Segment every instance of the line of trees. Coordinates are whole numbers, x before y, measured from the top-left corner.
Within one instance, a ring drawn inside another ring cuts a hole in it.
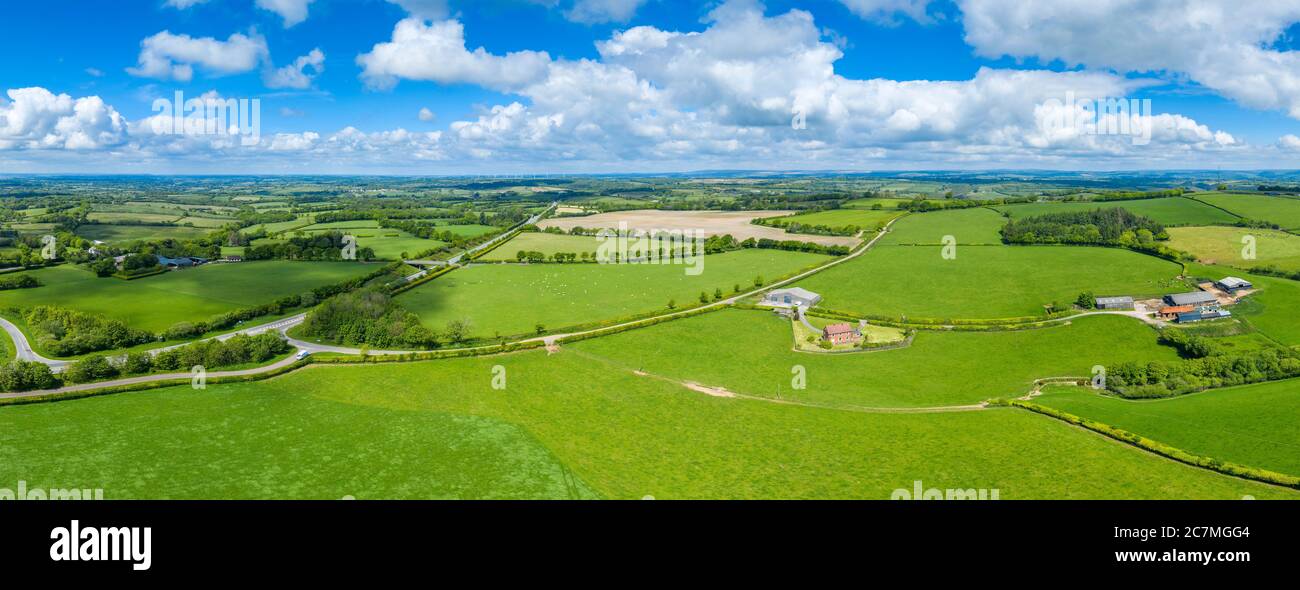
[[[1211,389],[1290,378],[1300,376],[1300,353],[1289,349],[1277,348],[1230,355],[1209,351],[1209,356],[1182,361],[1156,361],[1147,363],[1127,362],[1114,368],[1107,374],[1107,387],[1121,396],[1129,398],[1152,398],[1167,397]],[[1188,350],[1192,354],[1201,354],[1205,351],[1195,348]]]
[[[1072,244],[1125,246],[1152,245],[1158,240],[1168,240],[1169,236],[1164,226],[1149,218],[1135,214],[1123,208],[1101,208],[1089,211],[1053,213],[1010,220],[1001,230],[1004,242],[1015,244]]]
[[[223,341],[213,340],[201,341],[178,348],[161,351],[154,355],[147,352],[130,353],[123,358],[112,358],[100,355],[85,358],[68,366],[63,375],[65,381],[73,384],[97,382],[128,375],[140,375],[159,372],[189,371],[192,367],[201,366],[208,370],[244,364],[264,362],[290,351],[292,347],[278,334],[269,332],[254,336],[238,335]]]
[[[344,234],[338,231],[331,231],[308,236],[300,236],[247,247],[244,252],[244,260],[286,260],[335,261],[344,260],[343,253],[345,245]],[[357,246],[355,253],[355,260],[375,260],[376,256],[372,248]]]

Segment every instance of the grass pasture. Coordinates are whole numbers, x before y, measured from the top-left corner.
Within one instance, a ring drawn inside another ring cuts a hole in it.
[[[955,260],[943,259],[941,246],[877,246],[858,258],[800,281],[798,285],[824,296],[823,308],[873,315],[947,319],[984,319],[1043,315],[1045,305],[1055,302],[1071,305],[1080,293],[1090,291],[1098,295],[1159,295],[1186,290],[1186,286],[1176,279],[1182,268],[1176,263],[1120,249],[1065,246],[965,246],[957,245]]]
[[[1300,379],[1215,390],[1162,400],[1134,401],[1099,395],[1090,390],[1076,387],[1049,388],[1036,402],[1129,431],[1194,453],[1244,465],[1300,476],[1300,422],[1295,419],[1300,413]]]
[[[441,226],[437,229],[440,231],[449,231],[458,236],[469,239],[501,231],[502,228],[492,226],[476,224],[457,224]]]
[[[879,243],[885,245],[935,245],[943,243],[944,236],[953,236],[959,245],[985,245],[1002,243],[1000,231],[1006,221],[998,212],[985,208],[970,208],[972,209],[945,210],[908,215],[895,223],[889,232]]]
[[[280,297],[302,293],[319,286],[336,283],[372,272],[377,266],[356,263],[266,261],[231,264],[212,264],[129,281],[113,278],[98,278],[93,273],[68,265],[28,271],[42,282],[41,287],[0,292],[0,308],[48,305],[78,310],[120,320],[133,327],[157,332],[183,321],[201,321],[225,312],[270,302]]]
[[[1283,270],[1300,271],[1300,236],[1280,231],[1273,230],[1215,226],[1203,227],[1169,228],[1171,238],[1168,243],[1170,247],[1193,254],[1201,261],[1207,264],[1219,264],[1248,269],[1253,267],[1274,265]],[[1255,239],[1254,259],[1245,259],[1243,241],[1248,235]]]
[[[193,239],[203,237],[212,232],[214,228],[172,226],[166,225],[124,225],[102,224],[85,224],[77,227],[76,234],[87,239],[103,241],[109,243],[123,243],[135,241],[156,241],[166,239]]]
[[[313,368],[265,382],[211,386],[200,393],[185,387],[49,404],[0,408],[0,479],[27,481],[30,487],[102,486],[108,498],[533,498],[603,497],[608,498],[889,498],[892,491],[922,479],[927,487],[997,488],[1002,499],[1057,498],[1296,498],[1298,493],[1222,476],[1165,460],[1031,413],[1007,409],[948,414],[866,414],[709,397],[672,384],[602,367],[564,351],[554,356],[536,352],[498,357],[393,365]],[[493,365],[505,366],[509,379],[506,392],[490,389]]]
[[[594,254],[599,246],[598,238],[590,236],[580,236],[562,235],[539,232],[523,232],[480,258],[485,261],[516,261],[518,251],[535,251],[550,256],[556,253],[575,253],[579,254],[586,252]]]
[[[1181,226],[1231,224],[1237,221],[1237,217],[1216,207],[1185,197],[1162,198],[1121,201],[1042,203],[1019,204],[994,206],[1014,218],[1020,218],[1054,213],[1071,212],[1084,212],[1102,209],[1123,208],[1133,213],[1150,218],[1166,226]]]
[[[782,222],[797,223],[808,225],[823,225],[831,227],[842,227],[852,225],[858,226],[870,233],[877,227],[902,214],[901,211],[887,209],[879,210],[848,208],[800,214],[789,217],[780,218]]]
[[[680,230],[696,232],[704,236],[729,235],[740,241],[751,237],[756,239],[793,240],[812,242],[827,245],[856,245],[860,241],[852,237],[790,234],[781,229],[753,224],[750,220],[766,217],[778,217],[792,213],[788,211],[680,211],[658,210],[629,210],[579,217],[555,218],[541,221],[538,225],[543,228],[554,227],[567,231],[575,227],[594,229],[617,229],[621,227],[650,232]]]
[[[569,345],[572,349],[624,370],[643,370],[652,374],[723,388],[742,394],[839,407],[910,408],[976,404],[991,398],[1025,394],[1035,379],[1052,376],[1089,375],[1090,367],[1127,361],[1176,360],[1174,349],[1158,345],[1156,332],[1132,318],[1102,316],[1083,318],[1068,326],[1009,332],[919,332],[909,348],[874,352],[832,355],[792,352],[790,322],[765,311],[726,310]],[[791,371],[796,365],[806,368],[807,389],[791,391]],[[726,334],[729,344],[719,344],[719,334]],[[728,362],[717,362],[718,354],[725,354]]]
[[[403,252],[412,257],[422,252],[444,246],[445,242],[419,238],[400,230],[379,228],[326,228],[318,230],[301,230],[307,235],[336,231],[355,236],[358,248],[367,247],[374,249],[376,259],[393,261],[401,259]],[[254,246],[272,243],[281,238],[262,238],[253,242]],[[287,239],[296,236],[297,231],[284,234],[280,237]]]
[[[103,223],[112,223],[125,221],[140,223],[156,223],[161,224],[172,223],[184,217],[184,212],[168,213],[146,213],[124,212],[109,212],[93,211],[86,216],[88,220]]]
[[[1280,225],[1283,229],[1294,230],[1300,229],[1300,198],[1295,198],[1254,194],[1224,193],[1211,193],[1194,196],[1198,200],[1223,209],[1246,219],[1268,221]]]
[[[552,329],[614,319],[665,309],[671,299],[681,308],[696,305],[702,290],[712,297],[715,288],[730,296],[736,284],[750,290],[757,275],[768,281],[829,260],[823,255],[772,250],[745,250],[703,257],[703,271],[697,277],[686,274],[686,265],[622,264],[479,265],[455,271],[399,296],[397,302],[419,315],[427,327],[440,329],[452,320],[470,320],[472,336],[486,338],[533,333],[537,324]],[[516,250],[503,245],[507,252]]]

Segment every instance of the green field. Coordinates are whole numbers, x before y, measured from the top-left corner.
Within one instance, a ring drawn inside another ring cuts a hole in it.
[[[360,229],[379,228],[379,222],[375,220],[352,220],[346,221],[323,223],[318,223],[307,226],[294,231],[312,232],[338,230],[347,229]]]
[[[665,309],[671,299],[681,308],[696,305],[702,290],[711,296],[717,288],[729,297],[736,283],[749,290],[758,274],[769,281],[830,260],[825,256],[805,253],[755,249],[705,256],[702,274],[687,276],[686,265],[596,264],[482,265],[458,270],[399,296],[397,302],[420,316],[426,326],[439,330],[452,320],[470,320],[472,335],[487,338],[535,332],[537,323],[551,329],[608,320]]]
[[[713,398],[668,383],[602,367],[565,352],[551,357],[540,351],[511,356],[396,365],[316,368],[257,383],[209,386],[206,391],[177,388],[50,404],[0,408],[0,480],[27,482],[29,487],[102,487],[109,498],[564,498],[594,495],[609,498],[886,498],[920,480],[928,487],[997,489],[1001,499],[1056,498],[1296,498],[1295,492],[1229,478],[1162,459],[1044,417],[1012,409],[925,415],[872,414],[803,408],[758,401]],[[510,379],[504,392],[490,388],[493,366],[502,365]]]
[[[864,314],[945,319],[980,319],[1042,315],[1045,305],[1055,302],[1071,305],[1081,292],[1091,292],[1097,295],[1158,295],[1186,290],[1188,286],[1174,278],[1181,273],[1179,264],[1128,251],[1110,248],[1059,246],[957,246],[955,260],[943,259],[941,245],[927,246],[877,246],[858,258],[803,280],[797,285],[823,295],[822,307]]]
[[[1208,194],[1195,196],[1196,199],[1221,208],[1247,219],[1268,221],[1279,225],[1284,229],[1300,229],[1300,199],[1252,194]]]
[[[823,225],[831,227],[840,227],[855,225],[870,232],[880,225],[902,214],[901,211],[888,209],[880,210],[848,208],[801,214],[788,217],[777,218],[782,222],[797,223],[808,225]]]
[[[145,213],[123,212],[102,212],[96,211],[88,214],[87,219],[102,223],[111,223],[125,221],[129,221],[143,223],[170,223],[174,222],[183,216],[183,212],[169,213]]]
[[[438,231],[449,231],[458,236],[466,238],[473,238],[501,231],[502,228],[491,226],[475,224],[469,224],[465,225],[447,225],[438,227]]]
[[[214,229],[220,228],[235,221],[229,218],[191,216],[185,217],[175,223],[182,225],[188,224],[197,228]]]
[[[889,198],[863,198],[844,202],[841,206],[845,208],[864,209],[870,209],[879,204],[883,210],[897,209],[900,204],[911,202],[911,199]]]
[[[901,219],[892,226],[891,232],[881,239],[880,244],[895,245],[933,245],[942,244],[945,236],[952,236],[959,245],[1002,244],[1000,230],[1007,221],[998,212],[985,208],[940,211],[912,214]]]
[[[1171,238],[1167,244],[1172,248],[1193,254],[1201,261],[1208,264],[1221,264],[1241,268],[1249,268],[1274,265],[1283,270],[1300,271],[1300,236],[1273,230],[1215,226],[1203,227],[1169,228]],[[1247,236],[1255,238],[1255,259],[1244,259],[1243,239]]]
[[[542,232],[524,232],[513,238],[508,242],[496,248],[482,257],[483,261],[516,261],[518,251],[535,251],[550,256],[556,253],[596,253],[599,245],[598,238],[591,236],[581,236],[561,235]]]
[[[1184,197],[1146,199],[1126,201],[1088,202],[1038,203],[994,206],[995,208],[1017,218],[1054,213],[1069,212],[1091,211],[1099,209],[1122,208],[1136,214],[1145,216],[1167,226],[1231,224],[1237,221],[1237,217],[1218,208]]]
[[[308,235],[333,231],[339,231],[356,237],[358,247],[368,247],[374,250],[377,259],[393,261],[400,260],[403,253],[413,256],[425,251],[446,246],[444,241],[422,239],[402,231],[394,229],[366,228],[325,228],[317,230],[302,230]],[[298,231],[285,233],[279,238],[264,238],[252,241],[254,246],[273,244],[277,239],[297,237]],[[320,228],[320,224],[311,227]]]
[[[42,282],[41,288],[0,291],[0,308],[48,305],[79,310],[120,320],[135,328],[159,332],[181,321],[201,321],[229,311],[271,302],[280,297],[299,294],[320,286],[336,283],[375,271],[378,266],[357,263],[301,262],[267,261],[232,264],[214,264],[128,281],[115,278],[99,278],[90,272],[66,265],[27,272]]]
[[[1009,332],[920,332],[910,348],[875,352],[832,355],[793,352],[789,322],[767,312],[727,310],[570,345],[573,349],[615,366],[728,389],[738,393],[835,406],[886,407],[926,407],[975,404],[991,398],[1025,394],[1035,379],[1056,376],[1087,376],[1094,365],[1110,365],[1126,361],[1171,360],[1178,358],[1172,348],[1157,345],[1155,331],[1135,319],[1106,316],[1081,318],[1069,326]],[[791,391],[791,371],[797,365],[807,369],[807,390]],[[726,344],[718,340],[725,333]],[[727,362],[717,361],[724,354]]]
[[[172,226],[142,225],[83,224],[77,228],[76,233],[83,238],[111,243],[119,243],[135,241],[155,241],[167,239],[194,239],[204,237],[213,230],[209,228]]]
[[[1300,381],[1292,380],[1216,390],[1161,400],[1133,401],[1098,395],[1091,390],[1075,387],[1049,389],[1035,402],[1130,431],[1193,453],[1239,464],[1300,476],[1300,404]]]

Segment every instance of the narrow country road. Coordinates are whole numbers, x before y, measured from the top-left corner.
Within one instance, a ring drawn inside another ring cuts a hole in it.
[[[52,369],[65,367],[71,362],[51,359],[41,356],[33,350],[25,334],[12,322],[4,318],[0,318],[0,324],[8,334],[15,348],[15,357],[19,360],[30,362],[38,362],[51,367]]]

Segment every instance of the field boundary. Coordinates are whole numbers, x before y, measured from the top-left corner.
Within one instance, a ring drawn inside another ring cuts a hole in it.
[[[1205,469],[1229,476],[1294,489],[1300,489],[1300,477],[1292,476],[1269,470],[1247,466],[1189,452],[1104,423],[1088,419],[1060,410],[1022,399],[1010,400],[990,400],[987,405],[1018,408],[1045,416],[1082,428],[1111,439],[1191,466]]]

